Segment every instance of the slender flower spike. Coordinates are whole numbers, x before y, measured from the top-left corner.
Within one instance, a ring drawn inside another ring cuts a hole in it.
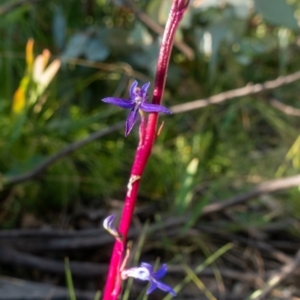
[[[163,264],[161,268],[156,272],[153,272],[153,269],[151,265],[143,262],[140,267],[135,267],[123,270],[121,274],[123,280],[129,278],[127,277],[131,277],[144,281],[148,281],[150,282],[150,286],[147,291],[147,295],[154,291],[157,288],[169,293],[170,293],[174,296],[176,296],[176,292],[168,285],[160,281],[161,278],[164,277],[167,271],[167,265]]]
[[[134,81],[131,86],[129,94],[131,95],[129,100],[112,97],[109,97],[102,99],[103,102],[115,105],[126,109],[130,109],[130,112],[127,118],[126,124],[125,135],[126,137],[130,133],[137,119],[138,113],[139,111],[150,112],[161,112],[171,114],[171,111],[165,107],[157,104],[151,104],[147,102],[147,91],[150,85],[150,82],[145,84],[140,88],[138,86],[138,82]]]
[[[179,11],[181,10],[185,10],[188,6],[190,1],[188,0],[178,0],[175,5],[177,5],[177,7],[176,7]]]

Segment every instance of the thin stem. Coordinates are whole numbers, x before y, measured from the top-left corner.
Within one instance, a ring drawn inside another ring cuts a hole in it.
[[[146,133],[141,135],[143,140],[139,143],[132,168],[123,210],[118,231],[123,237],[123,242],[116,240],[113,251],[110,263],[107,280],[103,297],[103,300],[117,300],[122,290],[121,289],[120,268],[122,263],[127,235],[131,222],[137,196],[141,177],[143,173],[157,135],[156,130],[158,118],[158,113],[150,113],[145,131],[141,128],[141,132]],[[189,1],[187,0],[174,0],[165,29],[159,55],[157,64],[155,84],[154,89],[152,103],[156,104],[160,104],[162,99],[170,57],[174,39],[174,36],[180,21],[188,5]],[[142,122],[141,126],[143,127],[144,123]]]

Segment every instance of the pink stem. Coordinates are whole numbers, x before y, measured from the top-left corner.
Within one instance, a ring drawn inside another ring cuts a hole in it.
[[[127,235],[131,222],[140,183],[139,176],[141,177],[145,168],[157,135],[156,130],[158,119],[158,113],[149,113],[146,129],[143,119],[140,130],[140,138],[142,138],[138,146],[131,172],[131,174],[124,206],[119,227],[119,232],[123,237],[123,241],[116,240],[114,246],[109,268],[106,284],[103,297],[103,300],[117,300],[121,292],[121,287],[120,268],[122,263]],[[174,0],[165,29],[158,59],[156,74],[155,85],[153,95],[152,103],[156,104],[160,104],[162,99],[170,57],[174,39],[174,36],[180,22],[190,0]]]

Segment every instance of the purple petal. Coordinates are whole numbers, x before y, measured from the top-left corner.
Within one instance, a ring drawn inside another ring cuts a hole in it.
[[[131,86],[130,89],[130,99],[133,100],[135,99],[136,93],[136,88],[138,84],[138,82],[136,81],[134,81]]]
[[[124,108],[133,108],[135,104],[134,103],[132,100],[127,100],[119,98],[112,97],[109,97],[102,99],[103,102],[111,104]]]
[[[112,226],[114,221],[116,217],[114,214],[111,215],[105,218],[103,222],[103,226],[106,230],[111,229],[112,229]]]
[[[125,136],[127,136],[129,134],[133,127],[136,121],[138,112],[139,111],[139,107],[137,106],[135,106],[130,112],[127,119],[126,123]]]
[[[158,280],[159,279],[163,278],[166,274],[167,270],[167,265],[165,264],[163,264],[161,268],[156,272],[153,275],[154,278]]]
[[[148,269],[142,266],[140,267],[135,267],[128,269],[123,270],[122,273],[125,278],[130,277],[131,277],[144,281],[150,281],[151,279],[152,274],[151,274]]]
[[[151,274],[152,274],[153,270],[153,269],[152,265],[144,262],[143,263],[142,261],[141,266],[148,269]]]
[[[157,286],[157,288],[158,288],[166,292],[168,292],[172,294],[174,296],[176,296],[177,295],[175,291],[168,285],[160,281],[155,281]]]
[[[146,112],[161,112],[169,114],[171,114],[171,111],[165,107],[160,105],[154,104],[152,104],[144,102],[143,104],[142,102],[140,109]]]
[[[105,229],[112,235],[117,238],[121,237],[120,236],[117,230],[113,225],[114,221],[116,217],[114,214],[109,216],[104,219],[103,224],[104,229]]]
[[[150,82],[149,82],[145,84],[141,87],[141,92],[140,90],[142,98],[144,98],[146,96],[148,88],[149,88],[150,84]]]
[[[152,281],[149,283],[151,283],[149,288],[148,289],[146,293],[148,295],[154,291],[157,287],[157,286],[156,282]]]

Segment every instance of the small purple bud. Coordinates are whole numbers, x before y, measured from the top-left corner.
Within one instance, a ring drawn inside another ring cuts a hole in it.
[[[112,235],[117,238],[120,238],[120,235],[117,230],[113,225],[114,221],[116,217],[114,214],[109,216],[104,219],[103,224],[104,229],[105,229]]]

